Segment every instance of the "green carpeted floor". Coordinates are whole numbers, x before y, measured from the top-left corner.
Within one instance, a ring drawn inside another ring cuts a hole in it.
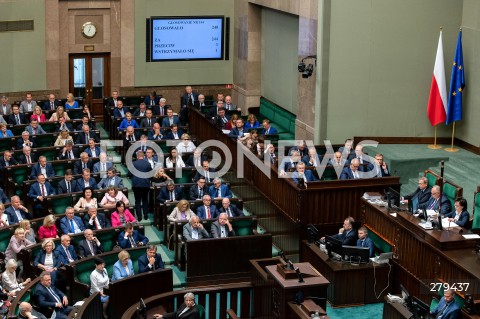
[[[328,316],[332,319],[379,319],[383,317],[383,303],[374,303],[376,304],[371,304],[363,306],[354,307],[338,308],[332,308],[327,303],[327,312]]]

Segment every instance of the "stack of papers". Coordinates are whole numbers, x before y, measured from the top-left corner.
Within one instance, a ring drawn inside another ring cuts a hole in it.
[[[442,227],[445,228],[459,227],[461,226],[459,226],[454,222],[450,222],[449,223],[448,218],[442,218]]]

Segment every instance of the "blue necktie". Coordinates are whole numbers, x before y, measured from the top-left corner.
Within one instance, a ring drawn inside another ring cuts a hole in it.
[[[70,220],[70,225],[72,234],[73,233],[75,233],[75,228],[74,227],[73,220]]]

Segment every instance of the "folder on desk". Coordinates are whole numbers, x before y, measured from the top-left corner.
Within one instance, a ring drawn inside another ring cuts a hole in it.
[[[449,222],[448,218],[443,218],[442,221],[442,226],[443,228],[460,227],[459,225],[458,225],[454,222]]]

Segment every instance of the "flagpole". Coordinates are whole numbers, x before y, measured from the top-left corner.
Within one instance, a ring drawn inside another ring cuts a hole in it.
[[[428,145],[428,148],[431,149],[439,149],[443,147],[439,145],[438,146],[436,142],[437,138],[437,126],[434,126],[434,144],[432,145],[433,144]]]
[[[454,148],[453,146],[454,140],[455,122],[453,124],[452,130],[451,147],[447,148],[445,148],[445,151],[450,152],[458,152],[459,150],[458,148]]]

